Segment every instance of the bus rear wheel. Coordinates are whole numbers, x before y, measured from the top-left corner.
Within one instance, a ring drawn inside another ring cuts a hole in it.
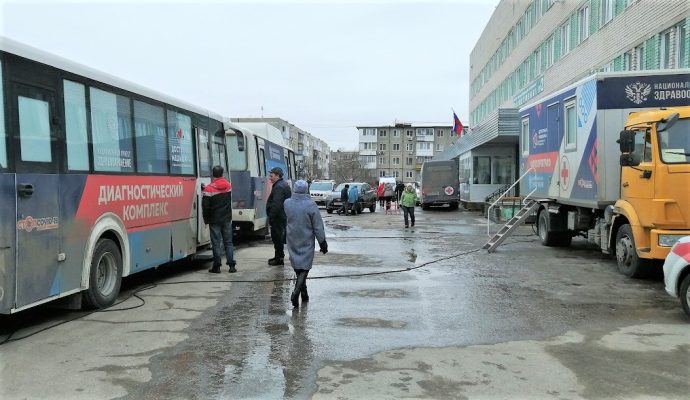
[[[122,279],[122,257],[119,248],[111,239],[101,238],[95,246],[89,274],[89,288],[85,291],[84,302],[85,307],[93,309],[103,308],[112,305],[115,301],[119,293]]]

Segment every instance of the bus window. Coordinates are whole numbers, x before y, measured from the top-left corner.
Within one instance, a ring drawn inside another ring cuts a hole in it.
[[[284,159],[285,164],[287,168],[287,171],[285,171],[285,175],[287,176],[287,179],[293,179],[294,177],[291,172],[292,172],[290,165],[288,156],[285,156]]]
[[[165,117],[163,108],[135,100],[134,102],[134,125],[137,159],[137,172],[167,174],[168,172],[168,158],[167,139],[165,131]]]
[[[261,176],[266,176],[265,157],[265,153],[263,148],[261,148],[259,152],[260,175]]]
[[[224,144],[223,136],[214,135],[212,138],[211,148],[212,154],[212,162],[213,166],[220,165],[223,169],[227,178],[229,175],[227,164],[227,159],[225,143]]]
[[[297,176],[296,171],[295,153],[291,150],[288,150],[289,160],[288,167],[291,172],[291,175],[295,177]]]
[[[66,139],[67,159],[67,164],[68,170],[75,171],[89,171],[89,161],[87,123],[86,103],[85,86],[75,82],[63,80],[64,99]]]
[[[8,167],[7,159],[6,140],[6,136],[4,116],[4,93],[3,89],[2,68],[2,63],[0,63],[0,169]]]
[[[226,145],[228,157],[228,165],[230,171],[245,171],[247,168],[247,151],[245,151],[244,144],[245,141],[244,136],[241,132],[233,132],[226,135]]]
[[[133,172],[134,168],[132,155],[133,151],[131,125],[131,115],[130,102],[128,98],[95,88],[90,88],[90,100],[94,158],[94,170],[98,171],[119,172]]]
[[[204,129],[198,128],[194,128],[197,132],[197,136],[199,164],[199,176],[204,177],[210,177],[211,175],[210,157],[209,150],[209,142],[208,131]]]
[[[171,161],[171,174],[193,175],[195,170],[195,163],[191,122],[191,117],[168,109],[167,111],[168,127],[168,142]]]

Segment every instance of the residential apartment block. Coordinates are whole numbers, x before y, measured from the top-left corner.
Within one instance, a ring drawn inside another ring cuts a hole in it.
[[[510,181],[516,180],[519,170],[517,153],[519,127],[517,110],[522,107],[596,72],[686,68],[690,67],[690,0],[501,0],[470,55],[470,134],[463,137],[441,157],[446,158],[459,157],[461,167],[461,180],[466,184],[461,190],[461,197],[468,202],[482,201],[485,196],[503,185],[506,180],[506,156],[512,168]]]
[[[314,136],[308,132],[280,118],[232,118],[231,121],[236,122],[264,122],[279,129],[283,135],[284,143],[294,150],[297,164],[297,173],[299,178],[304,179],[329,179],[330,149],[326,142]]]
[[[361,163],[364,169],[368,171],[370,181],[375,182],[379,177],[388,176],[396,177],[404,183],[418,181],[422,163],[433,158],[436,154],[440,153],[450,146],[457,137],[453,135],[451,126],[435,125],[417,125],[398,123],[390,126],[358,126],[359,136],[359,153]]]

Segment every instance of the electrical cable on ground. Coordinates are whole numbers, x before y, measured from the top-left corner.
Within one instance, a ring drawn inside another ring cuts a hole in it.
[[[127,297],[107,307],[86,312],[75,317],[40,329],[36,331],[20,337],[13,337],[17,330],[13,331],[4,339],[0,341],[0,346],[7,343],[21,340],[70,322],[86,317],[95,313],[106,312],[124,311],[139,308],[146,304],[145,299],[139,296],[138,293],[164,285],[170,285],[194,283],[274,283],[294,281],[294,278],[283,278],[279,279],[234,280],[189,280],[169,282],[161,282],[149,285],[135,290]],[[471,254],[483,249],[480,247],[448,256],[435,259],[416,266],[399,269],[362,273],[316,276],[308,277],[307,280],[341,278],[347,278],[380,275],[412,271],[438,262]],[[113,308],[131,299],[133,296],[142,302],[134,306],[123,308]],[[515,240],[501,244],[503,246],[515,243],[532,242],[536,240]],[[530,235],[512,235],[515,236],[532,236]],[[404,237],[397,236],[393,238],[399,239]],[[380,236],[370,238],[381,238]],[[355,237],[358,238],[368,238],[366,237]]]

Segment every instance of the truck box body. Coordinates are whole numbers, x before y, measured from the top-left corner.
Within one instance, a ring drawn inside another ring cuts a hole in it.
[[[457,158],[449,160],[427,161],[423,163],[421,170],[421,197],[420,201],[422,208],[426,209],[427,207],[440,205],[449,204],[451,208],[457,208],[460,200],[459,193],[459,162]]]
[[[558,203],[595,209],[601,209],[616,202],[620,197],[619,132],[624,128],[629,113],[654,108],[690,105],[690,69],[681,70],[643,71],[595,74],[520,110],[521,128],[520,143],[521,169],[523,173],[530,168],[535,169],[521,184],[521,193],[527,194],[537,189],[531,197],[549,199]]]

